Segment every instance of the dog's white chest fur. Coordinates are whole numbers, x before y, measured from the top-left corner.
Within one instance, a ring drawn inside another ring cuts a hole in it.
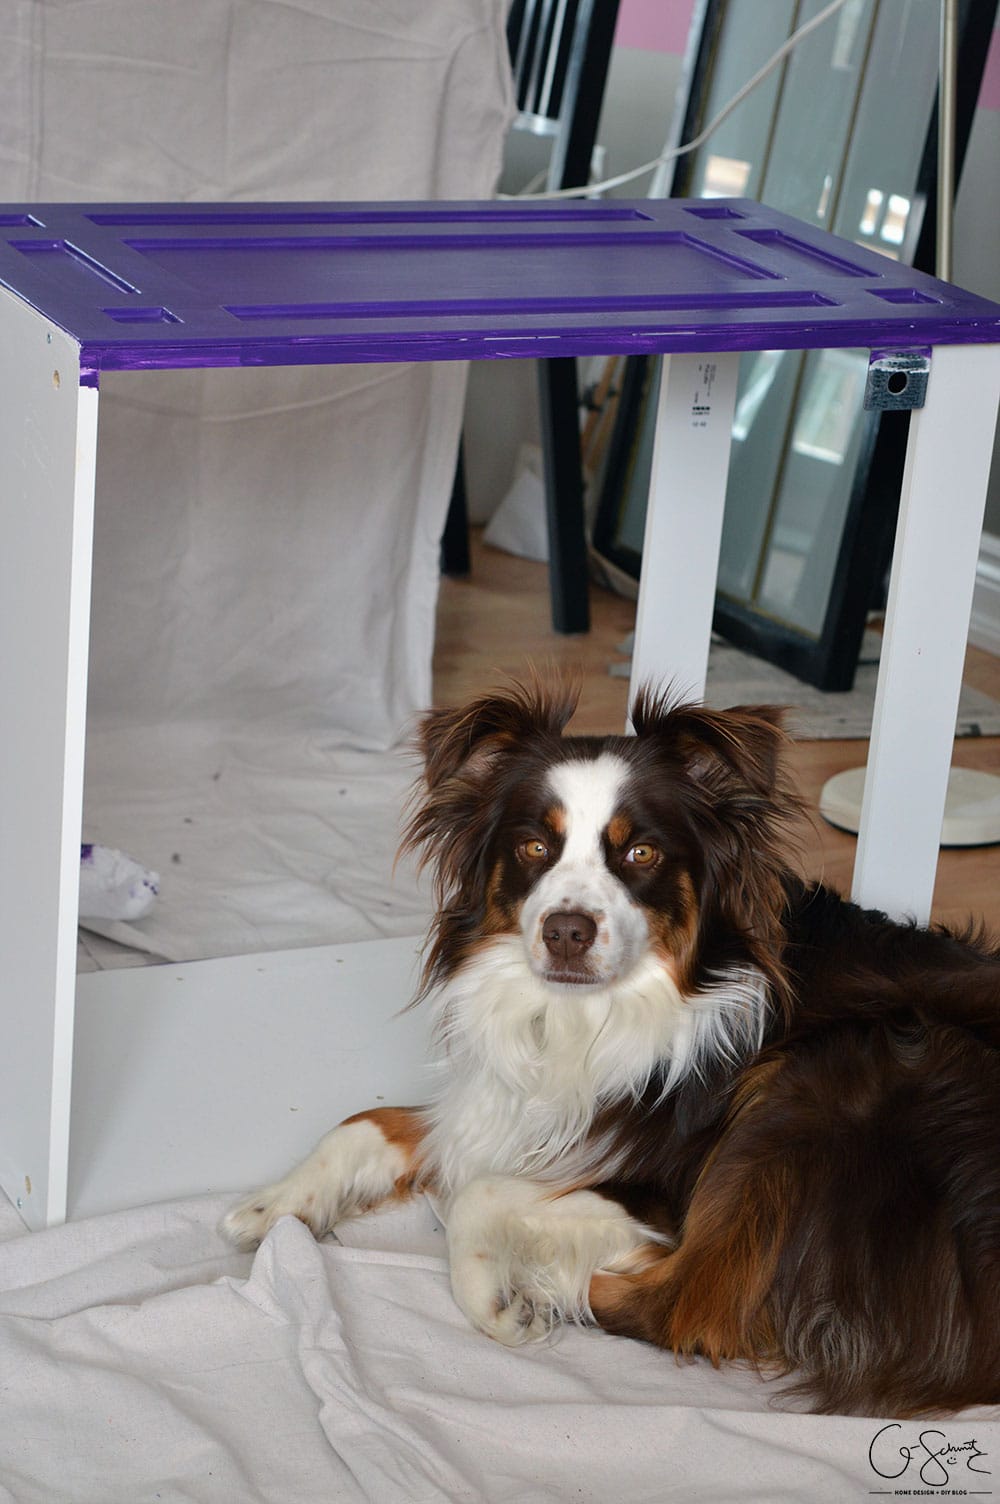
[[[758,977],[731,978],[700,998],[683,999],[663,961],[648,953],[625,979],[608,988],[552,988],[533,976],[517,937],[500,937],[446,987],[438,1002],[442,1054],[440,1085],[430,1112],[432,1126],[424,1147],[424,1159],[446,1200],[474,1177],[486,1174],[520,1175],[569,1183],[592,1175],[607,1149],[587,1138],[598,1110],[618,1100],[638,1097],[658,1071],[667,1092],[709,1053],[729,1053],[742,1036],[758,1035],[765,1006],[764,988]]]

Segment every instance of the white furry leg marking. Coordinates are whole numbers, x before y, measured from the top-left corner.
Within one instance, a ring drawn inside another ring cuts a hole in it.
[[[468,1183],[455,1197],[448,1212],[447,1231],[452,1289],[457,1303],[473,1326],[508,1346],[545,1337],[559,1320],[592,1320],[588,1302],[589,1279],[598,1270],[612,1270],[638,1246],[649,1241],[651,1234],[613,1201],[586,1189],[559,1196],[539,1183],[513,1177],[486,1176]]]
[[[364,1117],[341,1125],[325,1135],[311,1155],[283,1179],[243,1199],[224,1218],[223,1231],[238,1247],[254,1248],[282,1215],[294,1215],[308,1225],[318,1239],[333,1228],[337,1222],[376,1205],[396,1193],[398,1179],[406,1173],[412,1161],[403,1147],[390,1141],[376,1122]]]

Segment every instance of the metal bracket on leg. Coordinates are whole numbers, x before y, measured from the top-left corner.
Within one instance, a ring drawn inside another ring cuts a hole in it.
[[[926,399],[927,385],[931,366],[930,352],[885,353],[873,352],[869,363],[863,407],[869,410],[886,411],[902,411],[923,408]]]

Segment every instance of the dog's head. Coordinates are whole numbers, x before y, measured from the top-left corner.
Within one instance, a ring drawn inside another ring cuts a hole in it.
[[[483,696],[462,709],[431,711],[420,727],[425,770],[404,840],[434,869],[439,904],[424,976],[427,987],[443,981],[499,936],[518,936],[532,975],[556,991],[614,986],[652,953],[682,993],[691,996],[726,968],[754,967],[781,991],[782,828],[794,807],[779,775],[780,712],[768,706],[716,712],[644,692],[631,710],[635,736],[581,737],[563,735],[577,703],[574,692],[530,685]]]

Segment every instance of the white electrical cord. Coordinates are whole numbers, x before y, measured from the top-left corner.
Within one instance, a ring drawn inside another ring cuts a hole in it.
[[[727,103],[698,135],[690,141],[663,153],[656,158],[629,171],[601,181],[566,189],[538,193],[498,194],[501,199],[537,199],[541,200],[588,196],[620,186],[653,171],[658,167],[698,148],[738,106],[779,64],[804,38],[823,24],[846,4],[849,0],[833,0],[825,8],[791,34],[785,42]]]

